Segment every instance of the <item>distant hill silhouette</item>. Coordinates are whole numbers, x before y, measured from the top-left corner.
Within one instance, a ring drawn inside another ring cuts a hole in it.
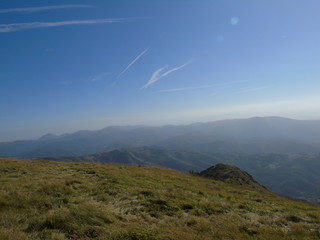
[[[48,134],[42,137],[37,140],[8,142],[0,143],[0,156],[31,158],[35,157],[64,156],[77,156],[86,155],[118,148],[155,146],[173,149],[210,151],[224,153],[236,152],[247,153],[293,153],[316,154],[320,152],[320,121],[302,120],[297,120],[275,117],[265,117],[257,118],[226,120],[204,123],[196,123],[188,125],[170,125],[159,127],[133,126],[125,127],[108,127],[100,130],[92,131],[80,131],[70,134],[66,134],[59,136]]]

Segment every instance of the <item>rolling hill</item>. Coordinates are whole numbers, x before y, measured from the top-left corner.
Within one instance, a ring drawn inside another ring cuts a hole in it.
[[[262,185],[260,184],[256,181],[254,179],[251,175],[244,171],[243,171],[236,167],[231,165],[220,163],[200,172],[199,175],[203,177],[216,180],[235,185],[246,186],[259,191],[264,191],[267,189]]]
[[[85,163],[72,163],[41,161],[30,161],[11,159],[0,159],[0,233],[1,239],[10,240],[38,240],[42,239],[51,240],[79,239],[128,240],[151,240],[178,239],[189,240],[202,239],[206,240],[213,239],[221,240],[234,239],[300,239],[320,239],[320,208],[307,204],[290,200],[279,196],[267,191],[257,191],[245,186],[234,185],[172,170],[163,168]]]
[[[274,154],[276,153],[260,154],[219,153],[192,151],[170,150],[155,148],[126,148],[124,149],[118,149],[87,156],[77,157],[53,157],[45,159],[56,161],[75,162],[87,162],[138,165],[155,165],[163,167],[170,168],[186,172],[191,171],[199,172],[204,170],[209,167],[218,163],[224,163],[236,166],[244,170],[250,174],[260,183],[272,191],[285,196],[296,198],[304,199],[316,204],[320,204],[320,155],[315,156],[296,154]]]

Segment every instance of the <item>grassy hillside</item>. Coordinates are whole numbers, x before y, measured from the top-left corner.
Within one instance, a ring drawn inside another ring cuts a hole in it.
[[[155,165],[174,169],[187,172],[192,170],[198,172],[202,171],[213,165],[220,163],[230,164],[236,166],[252,175],[257,181],[272,191],[285,196],[304,199],[316,204],[320,204],[320,155],[316,156],[296,154],[276,154],[272,153],[266,154],[245,154],[233,153],[225,154],[208,152],[173,150],[150,148],[124,148],[100,153],[88,156],[78,157],[69,157],[47,158],[51,160],[64,161],[109,163],[143,165]]]
[[[186,240],[207,239],[320,239],[320,208],[282,198],[267,191],[255,191],[244,187],[230,185],[220,182],[172,170],[156,167],[148,167],[109,165],[86,163],[72,163],[41,161],[26,161],[10,159],[0,159],[0,240],[49,239],[61,240],[66,239],[87,239],[140,240],[181,239]]]

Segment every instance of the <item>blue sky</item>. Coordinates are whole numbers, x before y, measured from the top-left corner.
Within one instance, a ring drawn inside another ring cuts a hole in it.
[[[112,125],[148,125],[181,124],[230,118],[243,118],[257,116],[280,116],[301,119],[320,119],[320,60],[319,1],[271,0],[266,1],[246,0],[142,0],[42,1],[38,0],[18,1],[1,0],[0,10],[0,141],[36,138],[49,132],[58,134],[85,129],[97,129]]]

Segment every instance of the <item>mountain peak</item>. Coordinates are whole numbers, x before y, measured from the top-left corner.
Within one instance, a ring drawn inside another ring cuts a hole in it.
[[[254,189],[259,190],[266,190],[266,188],[253,179],[253,177],[248,173],[234,166],[229,165],[227,164],[219,163],[201,172],[200,171],[200,176],[207,178],[208,178],[225,182],[231,184],[247,186]]]
[[[55,139],[59,136],[56,135],[51,133],[47,133],[49,134],[44,135],[37,140],[43,141]]]

